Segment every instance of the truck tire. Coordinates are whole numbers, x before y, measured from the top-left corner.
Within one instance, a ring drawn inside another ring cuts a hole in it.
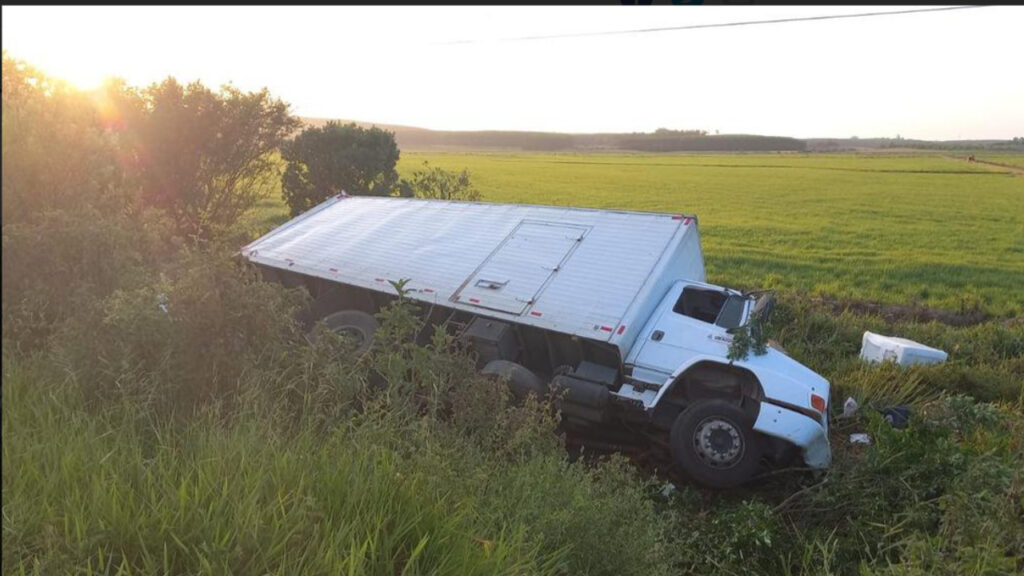
[[[719,489],[735,487],[749,480],[757,471],[761,459],[762,447],[759,438],[752,428],[750,417],[736,404],[720,399],[699,400],[689,406],[676,418],[670,433],[670,445],[673,462],[681,472],[702,486]]]
[[[356,355],[364,355],[372,345],[375,333],[379,327],[378,321],[370,314],[355,310],[345,310],[333,313],[323,318],[323,322],[328,329],[335,333],[352,338],[356,347],[354,351]]]
[[[510,391],[517,400],[524,400],[529,394],[533,394],[539,399],[543,399],[548,392],[547,388],[535,374],[524,366],[511,361],[498,359],[488,362],[480,372],[485,375],[494,376],[507,380]]]

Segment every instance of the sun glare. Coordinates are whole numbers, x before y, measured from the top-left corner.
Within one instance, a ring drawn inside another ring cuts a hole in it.
[[[93,90],[100,87],[107,78],[115,75],[103,69],[102,63],[93,61],[88,58],[69,56],[74,51],[64,46],[54,46],[54,53],[56,57],[52,59],[41,60],[32,64],[49,76],[65,81],[72,86],[81,90]]]

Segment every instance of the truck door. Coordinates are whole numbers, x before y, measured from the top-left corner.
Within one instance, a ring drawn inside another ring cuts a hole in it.
[[[641,334],[642,344],[633,361],[636,375],[645,380],[663,380],[684,363],[699,355],[726,358],[732,338],[727,329],[739,326],[745,320],[749,299],[714,286],[677,283],[669,292]]]
[[[469,277],[452,297],[453,301],[478,307],[516,314],[521,314],[532,304],[583,239],[589,227],[539,221],[524,221],[519,224]]]

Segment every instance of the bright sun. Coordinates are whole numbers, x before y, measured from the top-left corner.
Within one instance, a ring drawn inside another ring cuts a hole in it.
[[[90,90],[100,87],[107,78],[114,75],[103,68],[102,64],[82,53],[76,53],[65,46],[54,46],[54,58],[41,58],[37,61],[30,63],[48,75],[65,81],[75,87],[82,90]]]

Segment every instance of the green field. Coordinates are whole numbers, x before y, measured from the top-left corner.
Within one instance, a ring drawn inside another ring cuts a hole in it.
[[[1024,154],[995,154],[979,153],[976,157],[981,160],[1020,168],[1024,168]]]
[[[710,281],[745,288],[772,287],[784,290],[895,304],[917,304],[954,310],[978,307],[997,316],[1015,316],[1024,311],[1024,179],[1000,168],[932,155],[618,155],[446,153],[434,154],[404,152],[399,168],[406,173],[425,161],[447,169],[468,168],[486,201],[532,203],[688,213],[698,215]]]

